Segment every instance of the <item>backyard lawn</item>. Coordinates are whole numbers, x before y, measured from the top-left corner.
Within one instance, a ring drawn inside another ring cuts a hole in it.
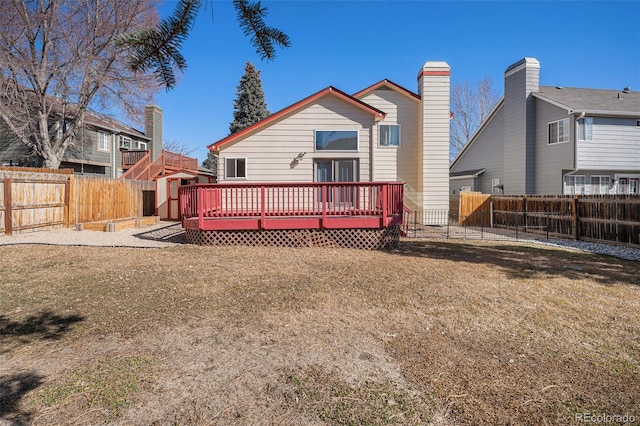
[[[407,240],[396,251],[384,252],[337,249],[304,249],[182,246],[154,249],[21,245],[0,248],[0,424],[222,424],[464,424],[580,424],[586,419],[640,422],[640,263],[548,247],[502,242],[426,241]]]

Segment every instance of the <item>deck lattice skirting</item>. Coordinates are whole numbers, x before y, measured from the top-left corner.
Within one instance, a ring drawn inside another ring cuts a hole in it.
[[[213,231],[190,229],[186,229],[186,238],[189,243],[201,245],[217,245],[221,246],[232,245],[264,246],[301,247],[331,247],[352,248],[372,250],[389,249],[397,248],[400,236],[400,226],[392,226],[381,229],[311,229],[283,230]]]

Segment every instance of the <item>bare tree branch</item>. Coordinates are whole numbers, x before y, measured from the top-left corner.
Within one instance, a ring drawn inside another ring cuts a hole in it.
[[[486,118],[495,106],[499,97],[492,87],[492,82],[490,78],[485,78],[478,82],[477,88],[471,88],[468,82],[454,84],[451,91],[451,107],[453,114],[451,122],[450,150],[452,159],[467,144],[473,134]]]
[[[154,28],[158,21],[156,0],[0,0],[0,118],[17,138],[42,159],[46,167],[57,168],[70,144],[77,140],[77,133],[86,112],[93,105],[102,109],[115,107],[134,119],[158,87],[152,75],[131,72],[127,65],[127,51],[113,42],[117,35],[130,31]]]

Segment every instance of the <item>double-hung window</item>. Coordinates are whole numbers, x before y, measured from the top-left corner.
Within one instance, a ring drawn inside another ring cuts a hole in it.
[[[98,150],[103,151],[109,151],[110,149],[109,142],[110,136],[108,133],[102,132],[98,132]]]
[[[225,158],[225,179],[246,179],[247,175],[246,164],[246,158]]]
[[[394,124],[396,125],[386,124],[381,124],[379,127],[379,146],[385,146],[398,147],[400,144],[400,125]]]
[[[567,118],[565,119],[548,123],[548,144],[553,144],[565,142],[569,142],[569,119]]]
[[[578,121],[578,140],[590,141],[593,140],[593,118],[583,118]]]

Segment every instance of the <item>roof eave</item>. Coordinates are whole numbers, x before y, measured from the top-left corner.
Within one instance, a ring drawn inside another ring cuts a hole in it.
[[[337,96],[347,102],[374,115],[374,120],[378,122],[386,117],[386,113],[351,96],[332,86],[329,86],[277,112],[245,129],[224,138],[206,147],[211,151],[220,151],[221,147],[234,141],[240,140],[253,134],[264,128],[269,124],[299,110],[309,104],[327,95]]]

